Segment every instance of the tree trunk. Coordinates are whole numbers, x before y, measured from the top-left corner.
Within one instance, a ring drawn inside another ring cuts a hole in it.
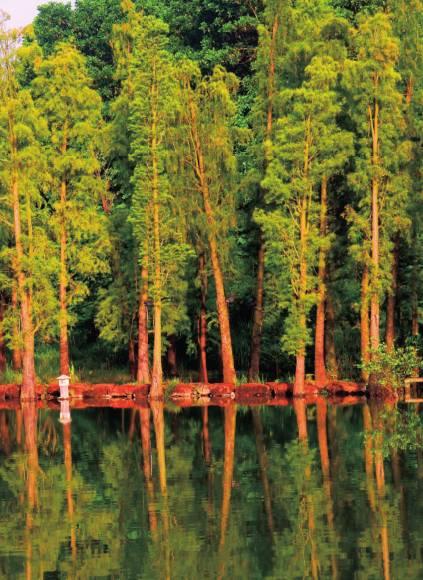
[[[394,347],[395,335],[395,319],[396,297],[397,292],[398,264],[399,253],[398,240],[395,241],[395,243],[392,258],[392,281],[391,290],[388,296],[387,302],[386,325],[386,344],[388,352],[392,351]]]
[[[60,374],[66,375],[70,375],[68,335],[68,322],[67,299],[68,276],[67,275],[67,243],[66,220],[65,214],[66,210],[67,192],[67,182],[63,180],[61,184],[60,198],[61,208],[60,231],[60,271],[59,290],[60,312],[60,336],[59,341],[60,363]]]
[[[325,293],[326,265],[326,252],[321,244],[319,252],[318,277],[318,300],[316,314],[315,341],[315,380],[323,386],[327,381],[324,346],[325,348]],[[321,187],[320,227],[320,240],[322,245],[327,232],[327,179],[323,176]]]
[[[264,311],[264,282],[265,260],[265,248],[263,236],[260,233],[259,240],[259,245],[257,263],[257,272],[256,295],[253,322],[251,348],[251,357],[248,377],[250,381],[258,380],[260,368],[260,359]],[[269,55],[268,80],[267,87],[267,116],[265,137],[268,142],[271,138],[273,125],[274,107],[275,83],[276,59],[276,42],[279,25],[279,15],[275,15],[272,28]],[[264,169],[266,166],[266,159],[264,163]],[[265,142],[264,147],[268,146]]]
[[[170,335],[168,338],[169,343],[167,351],[167,360],[169,372],[170,376],[174,378],[178,376],[177,362],[176,347],[176,339],[175,335]]]
[[[325,329],[325,341],[326,363],[329,374],[331,379],[336,379],[338,376],[338,364],[335,345],[335,313],[334,306],[331,294],[327,292],[326,294],[325,307],[325,314],[326,318]]]
[[[12,329],[12,366],[15,371],[22,369],[22,351],[20,347],[20,334],[19,321],[20,319],[18,303],[18,296],[16,284],[13,284],[12,287],[11,300],[14,319]]]
[[[143,259],[143,264],[141,270],[141,288],[139,300],[138,325],[138,354],[137,377],[137,384],[148,384],[150,381],[149,358],[148,343],[148,312],[147,308],[148,292],[148,257],[146,253]]]
[[[251,348],[251,357],[248,377],[250,381],[257,380],[259,376],[262,333],[264,312],[263,307],[264,281],[265,257],[265,248],[262,234],[260,234],[257,267],[257,275],[256,298],[254,311]]]
[[[31,302],[28,289],[26,276],[22,266],[23,258],[23,251],[21,227],[20,202],[19,197],[18,175],[15,171],[12,176],[12,200],[14,219],[14,228],[16,255],[15,266],[18,291],[18,300],[20,305],[20,309],[23,341],[22,376],[21,400],[32,400],[36,398],[35,387],[34,341],[34,333],[32,315]]]
[[[157,96],[157,86],[153,83],[152,92],[152,98],[153,102],[152,111],[151,141],[152,165],[153,222],[153,241],[154,263],[154,330],[153,359],[152,381],[151,382],[150,397],[158,399],[163,397],[162,345],[162,307],[161,294],[162,290],[161,269],[160,222],[159,181],[158,155],[157,116],[157,110],[155,104],[155,100]]]
[[[369,308],[368,303],[369,281],[369,273],[367,264],[365,264],[363,268],[361,284],[361,295],[360,318],[361,342],[361,359],[362,363],[369,363]],[[369,374],[366,370],[362,369],[361,374],[363,381],[367,382],[369,378]]]
[[[379,280],[379,177],[376,175],[372,177],[371,192],[371,288],[370,311],[370,343],[372,350],[376,350],[379,346],[380,338],[380,329]],[[377,101],[374,105],[373,115],[371,115],[372,125],[372,164],[373,170],[376,170],[379,162],[379,141],[378,137],[379,119],[379,107]]]
[[[204,254],[201,254],[199,258],[199,272],[201,296],[200,299],[200,314],[198,324],[199,361],[199,380],[204,383],[208,383],[207,356],[207,311],[206,307],[207,289],[207,275],[205,267],[205,259]]]
[[[6,348],[3,329],[3,325],[5,309],[5,304],[3,296],[0,296],[0,373],[3,373],[6,369]]]
[[[305,370],[305,336],[307,328],[307,324],[305,308],[305,302],[307,291],[307,259],[306,255],[307,243],[307,203],[304,197],[301,202],[300,211],[300,262],[299,266],[300,272],[298,306],[300,311],[299,318],[299,326],[302,334],[298,350],[296,356],[296,364],[295,379],[293,391],[293,396],[303,396],[304,392]]]
[[[207,176],[201,141],[198,132],[196,111],[194,105],[191,100],[190,104],[191,124],[191,133],[195,149],[196,169],[196,173],[203,199],[204,209],[208,227],[207,230],[213,274],[215,283],[217,308],[220,332],[223,374],[223,382],[233,385],[236,381],[230,326],[228,305],[226,301],[223,278],[218,249],[218,244],[215,231],[216,229],[215,217],[210,198],[209,186]]]
[[[300,443],[308,443],[307,419],[306,404],[304,399],[294,399],[293,405],[296,416],[298,431],[298,436]]]

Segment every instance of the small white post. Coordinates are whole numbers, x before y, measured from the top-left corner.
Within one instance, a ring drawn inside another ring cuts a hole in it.
[[[71,422],[71,415],[70,411],[69,400],[67,399],[65,400],[61,400],[60,403],[60,413],[59,422],[63,424],[67,424]]]
[[[58,377],[59,386],[60,390],[60,399],[68,399],[69,397],[69,387],[70,377],[66,375],[62,375]]]

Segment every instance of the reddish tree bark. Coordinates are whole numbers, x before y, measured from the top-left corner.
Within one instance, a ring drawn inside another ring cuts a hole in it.
[[[148,312],[147,308],[148,292],[148,269],[147,254],[143,260],[143,264],[141,270],[141,288],[139,300],[138,321],[138,353],[137,376],[137,384],[148,384],[150,381],[149,356],[148,345]]]
[[[205,264],[205,257],[203,253],[199,257],[199,263],[200,293],[200,314],[198,324],[199,361],[199,380],[204,383],[208,383],[207,356],[207,311],[206,307],[207,291],[208,284],[207,275]]]
[[[216,231],[215,217],[210,198],[210,194],[205,162],[202,145],[197,125],[197,115],[195,107],[192,101],[189,101],[190,113],[191,135],[195,150],[195,155],[196,165],[195,170],[203,200],[205,214],[207,222],[207,233],[209,244],[211,261],[216,291],[216,303],[220,330],[223,379],[224,383],[235,384],[236,378],[232,345],[228,305],[226,300],[223,277],[218,249],[218,243],[215,231]]]
[[[379,282],[379,187],[379,176],[375,174],[372,178],[371,189],[371,285],[370,312],[370,343],[372,350],[376,350],[379,346],[380,338],[380,310],[378,284]],[[373,110],[369,109],[369,117],[371,122],[372,134],[372,167],[377,168],[379,161],[379,139],[378,135],[379,127],[379,104],[375,101]],[[369,377],[369,381],[373,383],[373,377]]]
[[[315,339],[315,379],[318,383],[323,384],[327,382],[327,378],[325,360],[325,298],[326,260],[326,252],[321,245],[319,253],[318,276],[318,300],[316,314]],[[327,179],[323,176],[321,187],[320,225],[320,237],[323,241],[327,232]]]
[[[18,302],[20,306],[20,310],[23,340],[22,371],[22,377],[21,400],[32,400],[36,398],[35,389],[34,337],[34,333],[32,315],[32,306],[25,273],[22,265],[24,254],[23,250],[21,224],[19,192],[18,176],[15,170],[12,176],[12,200],[14,219],[14,228],[16,253],[15,268],[18,292]],[[13,148],[16,152],[16,142]]]
[[[257,380],[259,376],[261,347],[264,313],[264,282],[265,260],[265,246],[262,234],[260,234],[257,262],[257,272],[256,295],[255,305],[253,319],[250,366],[248,376],[250,381]],[[274,110],[275,82],[276,64],[276,44],[279,25],[279,15],[276,14],[273,22],[270,45],[269,57],[267,92],[267,106],[266,139],[270,140],[272,134]]]
[[[392,257],[392,283],[390,291],[388,295],[387,301],[386,324],[386,344],[388,352],[392,351],[394,347],[395,335],[395,317],[396,299],[397,289],[398,267],[399,250],[398,246],[398,242],[396,239]]]

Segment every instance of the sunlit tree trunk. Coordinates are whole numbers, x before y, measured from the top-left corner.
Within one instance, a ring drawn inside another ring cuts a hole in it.
[[[60,374],[69,375],[70,373],[68,336],[68,302],[67,297],[68,283],[67,260],[67,229],[66,225],[67,185],[66,180],[62,179],[60,187],[60,264],[59,287],[59,294],[60,312],[59,319],[60,335],[59,339],[60,365]],[[67,128],[65,124],[61,154],[65,156],[67,149]]]
[[[139,300],[138,323],[138,353],[137,376],[137,380],[138,384],[148,384],[150,381],[149,356],[148,345],[148,312],[147,308],[148,292],[148,254],[146,252],[143,258],[143,262],[141,270],[141,287]]]
[[[325,358],[325,292],[326,272],[326,250],[321,246],[319,252],[318,275],[318,298],[316,314],[315,341],[315,379],[318,383],[323,384],[327,381]],[[322,242],[326,236],[327,230],[327,178],[323,177],[321,185],[320,222],[320,238]]]
[[[205,257],[202,253],[199,258],[199,267],[200,289],[201,294],[200,297],[200,314],[198,324],[199,361],[199,380],[204,383],[208,383],[207,356],[207,311],[206,307],[207,289],[207,273],[205,267]]]
[[[220,332],[223,375],[223,382],[230,384],[235,384],[236,378],[232,346],[228,305],[226,300],[223,277],[218,249],[218,243],[216,235],[216,226],[215,217],[210,198],[209,186],[202,146],[197,126],[197,113],[194,105],[191,100],[189,104],[190,110],[191,134],[195,152],[196,173],[203,200],[205,214],[207,222],[207,233],[209,244],[211,261],[216,291],[216,301]]]
[[[15,268],[20,308],[23,342],[22,365],[22,377],[21,400],[30,400],[35,399],[35,375],[34,352],[34,333],[32,315],[31,302],[25,273],[22,265],[24,256],[22,240],[21,221],[18,175],[16,170],[13,170],[12,177],[12,201],[14,220],[15,247],[16,251]],[[16,156],[16,146],[14,141],[11,148]]]
[[[372,350],[378,349],[380,338],[380,319],[379,290],[378,286],[379,282],[379,202],[379,175],[373,175],[371,186],[371,288],[370,311],[370,343]],[[379,104],[375,102],[373,108],[369,107],[369,112],[372,134],[372,163],[373,171],[376,172],[379,162],[379,138],[378,134],[379,128]]]
[[[307,259],[306,255],[307,243],[307,203],[304,197],[300,203],[300,263],[299,294],[298,299],[299,317],[298,322],[302,335],[305,336],[307,324],[305,308],[305,301],[307,290]],[[302,336],[296,355],[296,364],[294,388],[293,392],[294,396],[302,396],[304,393],[305,369],[305,357],[306,353],[305,340]]]
[[[154,294],[153,298],[154,304],[154,333],[153,356],[153,365],[150,395],[151,398],[161,398],[163,394],[162,348],[162,301],[161,296],[162,290],[161,286],[162,282],[161,277],[161,253],[159,184],[158,149],[158,143],[157,126],[158,122],[157,97],[158,88],[155,81],[153,82],[152,89],[152,103],[151,146],[152,180],[153,232],[154,276]]]
[[[260,360],[264,313],[264,282],[265,260],[265,248],[263,236],[260,233],[259,240],[259,246],[257,259],[256,290],[255,305],[253,319],[250,366],[248,375],[250,382],[258,379],[260,368]],[[270,140],[272,132],[274,111],[275,80],[276,62],[276,43],[279,26],[279,15],[275,15],[272,28],[269,55],[269,62],[267,80],[267,115],[265,136],[266,140]]]

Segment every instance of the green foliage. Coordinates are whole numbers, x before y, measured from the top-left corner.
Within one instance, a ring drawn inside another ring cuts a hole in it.
[[[377,383],[385,387],[403,388],[405,379],[413,377],[422,364],[421,356],[416,347],[412,345],[408,345],[404,347],[395,347],[392,351],[388,351],[385,344],[381,344],[377,350],[371,350],[372,354],[371,361],[359,365],[367,372],[374,375]]]

